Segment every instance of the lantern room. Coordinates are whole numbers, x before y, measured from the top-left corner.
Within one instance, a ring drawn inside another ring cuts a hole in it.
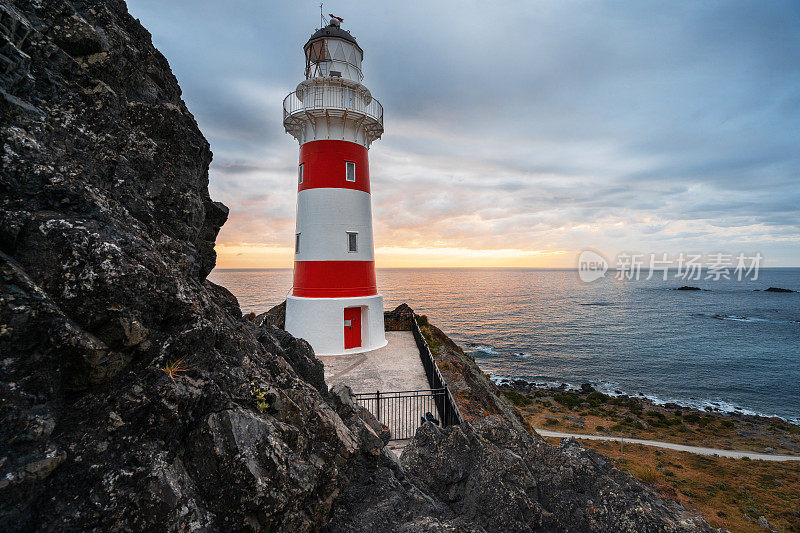
[[[307,79],[318,78],[342,78],[361,83],[363,76],[361,68],[363,52],[352,35],[340,27],[340,20],[331,17],[329,25],[316,31],[310,38],[304,47],[306,62],[305,75]]]

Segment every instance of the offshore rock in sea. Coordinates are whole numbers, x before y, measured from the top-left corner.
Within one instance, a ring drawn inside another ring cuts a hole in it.
[[[228,291],[204,279],[215,264],[214,240],[229,211],[208,195],[209,146],[181,98],[181,91],[164,57],[152,46],[149,33],[129,14],[123,1],[0,0],[0,33],[3,68],[0,73],[0,131],[4,151],[0,184],[0,485],[0,531],[65,530],[315,530],[327,519],[334,496],[364,469],[377,468],[383,446],[370,415],[348,403],[328,404],[321,366],[307,344],[274,327],[243,320],[237,301]]]

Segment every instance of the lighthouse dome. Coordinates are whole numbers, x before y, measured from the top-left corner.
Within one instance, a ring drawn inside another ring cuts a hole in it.
[[[304,47],[306,63],[305,75],[307,79],[314,78],[343,78],[358,82],[362,81],[361,65],[363,58],[363,51],[349,32],[341,28],[337,19],[331,19],[331,23],[313,33]]]

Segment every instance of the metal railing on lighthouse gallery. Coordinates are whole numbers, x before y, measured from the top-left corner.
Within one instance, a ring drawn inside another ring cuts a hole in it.
[[[342,84],[321,82],[307,85],[287,95],[283,103],[283,113],[284,123],[287,128],[300,127],[309,115],[318,117],[335,116],[351,116],[355,119],[361,118],[363,127],[369,131],[379,135],[383,130],[383,108],[379,101],[371,97],[368,92]]]

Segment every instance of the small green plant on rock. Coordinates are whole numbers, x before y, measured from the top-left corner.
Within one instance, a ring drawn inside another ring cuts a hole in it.
[[[257,410],[261,413],[265,412],[270,406],[266,391],[262,390],[255,382],[251,382],[251,386],[250,391],[255,401]]]

